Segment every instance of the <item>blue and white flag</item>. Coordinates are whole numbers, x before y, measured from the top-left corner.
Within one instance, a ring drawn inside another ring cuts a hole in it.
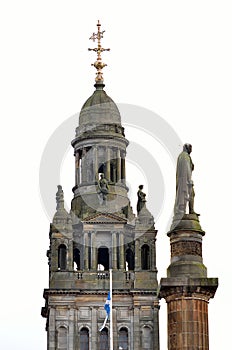
[[[105,304],[104,308],[106,312],[108,317],[109,317],[110,311],[110,301],[111,299],[110,292],[108,292],[108,296],[106,301]]]
[[[106,312],[106,316],[104,322],[102,326],[99,330],[100,331],[102,331],[103,330],[110,315],[110,301],[111,299],[110,292],[108,292],[108,296],[105,303],[104,308]]]

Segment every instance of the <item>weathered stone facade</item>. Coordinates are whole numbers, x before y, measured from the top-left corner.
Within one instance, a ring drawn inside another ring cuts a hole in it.
[[[127,193],[125,156],[128,143],[125,137],[120,114],[114,102],[105,94],[103,83],[97,83],[95,92],[84,105],[81,111],[76,136],[72,143],[74,150],[76,168],[75,185],[73,189],[74,196],[69,214],[65,211],[62,187],[58,185],[57,200],[57,210],[50,228],[50,247],[47,253],[49,264],[49,288],[44,290],[45,306],[42,310],[42,315],[47,318],[48,350],[68,349],[73,350],[95,350],[108,349],[109,336],[109,324],[100,332],[105,316],[104,306],[109,288],[109,267],[113,270],[113,321],[114,349],[146,350],[159,350],[159,330],[158,323],[159,303],[157,295],[156,240],[156,231],[151,213],[144,207],[136,218],[133,213]],[[105,190],[104,194],[99,183],[101,173]]]

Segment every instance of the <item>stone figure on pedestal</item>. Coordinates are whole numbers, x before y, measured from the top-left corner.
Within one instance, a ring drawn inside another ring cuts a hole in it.
[[[105,204],[107,195],[109,191],[108,182],[103,173],[102,175],[101,173],[100,178],[99,183],[98,183],[100,195],[102,200],[102,204]]]
[[[183,150],[180,154],[177,161],[176,176],[176,197],[174,211],[175,215],[181,214],[185,214],[187,205],[188,203],[189,210],[189,214],[196,214],[194,210],[194,198],[195,194],[194,189],[194,185],[192,179],[192,172],[194,169],[194,165],[190,156],[190,154],[192,151],[192,145],[187,143],[183,145]]]
[[[140,184],[139,189],[137,193],[138,198],[137,205],[137,213],[139,216],[140,211],[144,208],[146,201],[146,194],[142,191],[143,189],[143,185],[141,185]]]

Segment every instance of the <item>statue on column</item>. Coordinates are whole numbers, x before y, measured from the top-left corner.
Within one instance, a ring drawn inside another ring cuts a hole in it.
[[[194,212],[194,198],[195,194],[194,189],[194,184],[192,180],[192,172],[194,169],[194,165],[190,156],[190,154],[192,151],[192,145],[187,143],[183,145],[183,150],[180,154],[177,161],[176,176],[176,197],[174,210],[174,214],[186,214],[187,203],[189,208],[189,214],[193,214],[200,215]]]
[[[107,195],[109,192],[108,182],[103,173],[102,175],[101,173],[99,182],[98,184],[99,188],[99,192],[102,200],[102,204],[105,204]]]
[[[146,202],[146,194],[142,191],[143,189],[143,185],[140,185],[137,193],[138,198],[137,205],[137,212],[138,216],[140,212],[144,207]]]

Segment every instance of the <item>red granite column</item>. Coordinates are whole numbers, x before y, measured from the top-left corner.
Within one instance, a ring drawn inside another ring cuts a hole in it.
[[[171,296],[166,299],[168,308],[168,349],[173,350],[194,350],[198,349],[207,350],[209,349],[208,324],[208,297],[202,294],[197,296],[193,297],[189,297],[174,295]]]

